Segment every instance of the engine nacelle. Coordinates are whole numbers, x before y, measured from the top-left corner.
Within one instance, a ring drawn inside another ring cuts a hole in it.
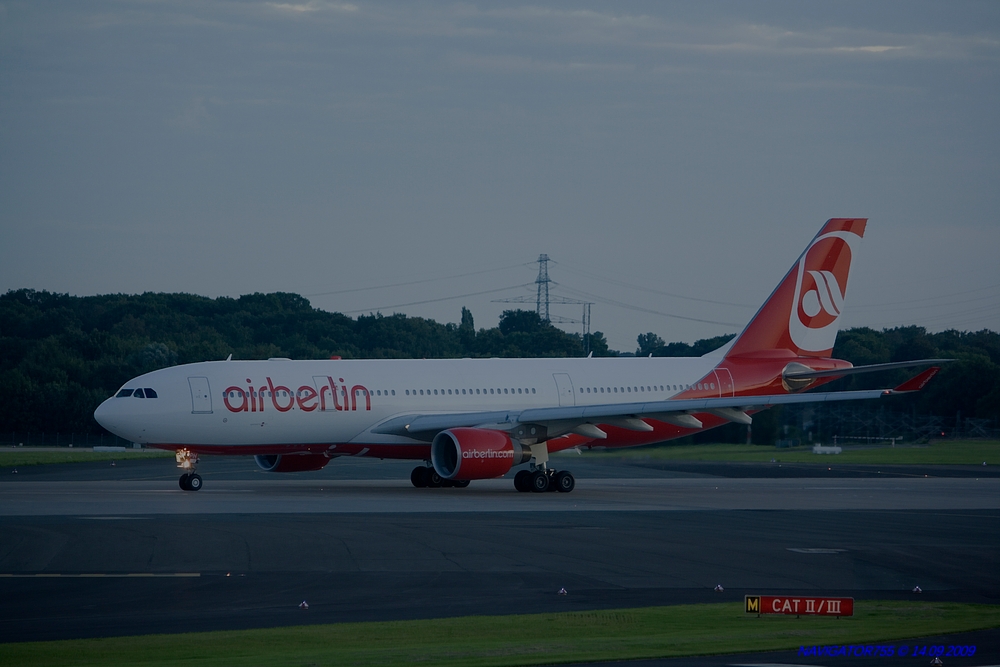
[[[472,428],[456,428],[440,432],[435,436],[431,446],[431,458],[435,471],[444,479],[468,480],[496,478],[505,475],[512,467],[530,459],[530,453],[510,438],[508,434],[500,431]]]
[[[294,454],[270,455],[258,455],[254,457],[256,464],[262,469],[269,472],[290,472],[313,471],[322,469],[331,459],[324,454],[304,453],[296,453]]]

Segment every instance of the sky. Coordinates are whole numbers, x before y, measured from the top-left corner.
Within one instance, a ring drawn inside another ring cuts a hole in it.
[[[467,306],[479,327],[494,327],[505,308],[534,308],[539,254],[548,253],[552,297],[591,302],[592,329],[604,332],[613,349],[634,350],[640,332],[686,342],[740,330],[829,217],[869,217],[865,243],[852,271],[843,327],[921,325],[931,330],[1000,328],[1000,2],[663,2],[563,3],[122,1],[55,2],[0,2],[0,291],[27,288],[73,294],[185,292],[211,297],[281,291],[303,294],[318,308],[350,314],[398,312],[456,323]],[[553,316],[579,320],[583,305],[552,304]]]

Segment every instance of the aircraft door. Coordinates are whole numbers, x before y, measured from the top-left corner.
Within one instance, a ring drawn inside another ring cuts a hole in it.
[[[559,406],[575,406],[575,394],[572,382],[570,376],[565,373],[555,373],[553,376],[557,387]]]
[[[210,414],[213,412],[209,381],[207,377],[189,377],[188,380],[191,393],[193,414]]]
[[[718,368],[713,371],[720,391],[720,397],[730,397],[734,396],[734,384],[732,376],[729,370],[725,368]]]

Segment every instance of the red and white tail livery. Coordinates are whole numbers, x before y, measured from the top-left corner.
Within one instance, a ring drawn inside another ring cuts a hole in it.
[[[800,357],[829,357],[833,349],[838,329],[838,321],[844,309],[851,266],[865,232],[867,220],[862,218],[836,218],[828,221],[812,241],[750,323],[734,342],[729,354],[738,356],[769,350],[787,350]]]

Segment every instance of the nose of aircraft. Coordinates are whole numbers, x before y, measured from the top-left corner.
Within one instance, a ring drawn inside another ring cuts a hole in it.
[[[103,427],[112,433],[116,433],[116,429],[119,425],[114,418],[113,413],[114,412],[112,402],[114,398],[109,398],[100,404],[94,413],[95,420]]]

